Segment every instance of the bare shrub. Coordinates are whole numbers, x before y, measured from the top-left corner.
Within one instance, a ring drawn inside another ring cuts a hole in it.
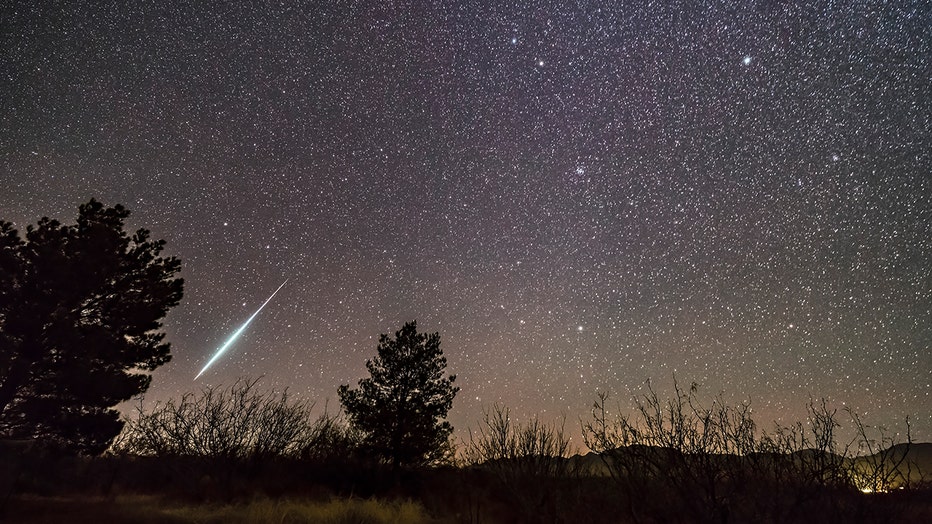
[[[857,456],[850,459],[850,468],[852,481],[859,490],[866,493],[879,493],[888,492],[894,489],[909,488],[925,480],[919,468],[908,458],[912,444],[911,427],[908,418],[906,422],[906,435],[905,442],[899,444],[884,427],[872,427],[863,423],[858,415],[848,408],[847,410],[853,421],[857,432]]]
[[[297,449],[297,457],[305,461],[318,463],[344,460],[355,456],[361,439],[359,433],[346,421],[341,413],[334,414],[326,409],[320,416],[306,427]]]
[[[856,519],[873,518],[856,489],[873,492],[914,485],[922,478],[907,459],[911,440],[907,421],[906,444],[897,444],[884,429],[867,427],[853,411],[848,410],[856,436],[846,445],[838,444],[838,413],[824,401],[809,400],[807,422],[777,427],[771,432],[760,432],[752,418],[749,402],[728,406],[720,396],[706,406],[697,399],[697,385],[684,390],[675,382],[673,399],[662,401],[648,382],[646,394],[635,399],[634,415],[610,415],[606,406],[607,395],[601,393],[593,407],[591,419],[582,423],[585,445],[600,455],[606,474],[616,481],[626,499],[630,521],[653,520],[703,522],[753,521],[817,521],[827,514]]]
[[[635,415],[610,417],[606,408],[607,394],[601,394],[593,407],[592,419],[583,423],[583,435],[586,446],[598,453],[611,477],[622,486],[628,501],[629,518],[636,522],[642,520],[644,512],[672,519],[688,514],[690,521],[722,522],[727,520],[738,491],[743,490],[751,470],[736,459],[756,451],[756,426],[750,415],[749,402],[729,407],[720,396],[706,407],[697,398],[698,387],[694,382],[687,391],[674,383],[675,396],[667,401],[662,401],[648,381],[646,394],[635,399]],[[661,502],[646,506],[650,500],[659,501],[657,494],[667,497]]]
[[[124,435],[119,439],[117,451],[144,456],[169,457],[200,457],[252,461],[275,457],[309,457],[331,452],[336,448],[346,446],[347,433],[339,417],[325,413],[315,420],[310,416],[314,404],[305,400],[295,401],[284,391],[261,391],[256,387],[259,379],[240,379],[228,387],[207,386],[197,394],[187,393],[177,400],[169,400],[158,403],[148,411],[138,407],[135,418],[128,419]]]
[[[757,446],[760,453],[769,454],[773,462],[771,474],[781,482],[800,484],[807,489],[821,487],[845,487],[850,485],[850,474],[846,462],[846,458],[850,450],[850,446],[840,446],[836,436],[836,430],[840,425],[837,420],[837,410],[828,407],[827,402],[823,399],[818,402],[811,399],[807,405],[807,417],[806,424],[798,422],[788,426],[777,425],[771,433],[765,432],[760,436]]]
[[[565,433],[565,417],[559,425],[547,425],[535,417],[525,424],[513,423],[509,409],[497,404],[483,411],[483,419],[477,432],[469,431],[469,441],[465,444],[464,457],[467,463],[506,470],[522,476],[537,477],[553,477],[566,475],[568,471],[568,463],[565,459],[571,451],[569,440]]]
[[[492,473],[513,501],[517,503],[526,520],[543,519],[557,515],[563,498],[571,492],[563,485],[575,474],[575,469],[568,456],[574,452],[565,433],[565,417],[558,424],[546,424],[536,417],[523,424],[513,422],[509,409],[497,404],[483,411],[483,418],[477,431],[470,430],[468,442],[464,445],[463,458],[466,464]]]

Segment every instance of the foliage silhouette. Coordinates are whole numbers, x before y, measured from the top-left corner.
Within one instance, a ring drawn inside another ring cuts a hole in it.
[[[258,379],[239,379],[229,386],[206,386],[197,394],[187,393],[177,400],[172,399],[157,403],[146,411],[139,405],[135,418],[130,419],[114,448],[118,453],[165,458],[176,457],[193,457],[221,459],[227,462],[257,462],[279,458],[297,458],[321,461],[333,457],[346,458],[353,448],[353,437],[339,416],[325,412],[315,419],[312,415],[314,404],[307,400],[293,400],[287,391],[261,391],[257,389]]]
[[[684,390],[674,381],[674,396],[664,401],[647,382],[647,393],[636,399],[633,415],[609,414],[606,394],[599,394],[589,420],[582,423],[585,445],[594,451],[604,467],[591,470],[612,478],[626,504],[626,518],[632,522],[677,521],[721,523],[738,521],[777,522],[800,522],[823,521],[826,514],[844,521],[874,521],[877,512],[891,515],[905,509],[867,504],[860,491],[888,491],[895,488],[918,488],[923,479],[907,458],[912,441],[907,428],[906,443],[894,447],[895,441],[880,429],[880,439],[849,410],[856,435],[851,444],[839,445],[835,431],[840,425],[835,411],[824,400],[808,402],[808,422],[776,427],[772,432],[760,431],[752,418],[749,401],[729,406],[720,395],[709,404],[699,401],[696,383]],[[872,453],[866,457],[853,455],[855,449]]]
[[[465,464],[477,469],[490,472],[498,482],[496,489],[506,494],[525,520],[557,521],[561,509],[574,492],[567,487],[578,482],[578,471],[568,457],[577,453],[565,431],[565,417],[558,424],[547,424],[535,416],[523,424],[512,419],[510,409],[500,404],[494,404],[491,408],[483,409],[483,417],[476,432],[469,430],[469,440],[465,443],[462,454]]]
[[[453,428],[445,419],[459,388],[453,386],[456,376],[443,377],[447,360],[442,356],[439,333],[418,334],[415,322],[406,323],[393,339],[383,333],[380,337],[376,357],[365,364],[371,376],[360,380],[358,389],[350,389],[348,385],[339,386],[338,395],[351,424],[361,432],[363,449],[395,467],[424,465],[437,462],[449,455],[449,438]]]
[[[412,503],[423,508],[429,522],[468,522],[715,523],[932,522],[932,485],[922,471],[932,471],[932,444],[911,444],[907,427],[905,443],[897,443],[898,434],[865,425],[851,412],[856,435],[850,445],[838,444],[839,416],[826,402],[811,401],[807,421],[766,431],[752,422],[747,402],[727,405],[721,396],[701,402],[695,387],[677,388],[673,397],[663,398],[649,386],[631,411],[610,412],[601,394],[589,421],[583,421],[587,441],[603,451],[576,456],[559,420],[549,424],[535,416],[518,423],[504,406],[491,406],[463,446],[459,467],[392,469],[390,463],[375,463],[343,455],[338,441],[356,443],[340,417],[326,415],[313,422],[307,410],[309,403],[256,389],[254,380],[242,380],[227,388],[213,387],[150,407],[140,428],[128,423],[116,452],[96,457],[80,457],[35,446],[32,441],[0,441],[0,520],[20,522],[82,521],[125,522],[197,522],[234,519],[237,514],[256,521],[302,520],[298,506],[325,501],[385,500],[388,505]],[[367,520],[354,512],[333,521]],[[385,518],[385,522],[410,521],[413,515]],[[133,445],[135,430],[149,433]],[[147,500],[148,511],[137,510]],[[307,516],[306,521],[328,520]]]
[[[170,360],[169,344],[164,342],[160,319],[183,298],[183,280],[175,277],[182,266],[177,258],[160,256],[165,241],[149,239],[149,232],[143,228],[130,235],[123,230],[129,211],[121,206],[107,207],[94,200],[80,206],[76,225],[65,225],[46,217],[27,228],[24,240],[9,222],[0,222],[0,436],[7,438],[28,438],[85,453],[98,453],[107,447],[123,426],[113,406],[147,390],[152,377],[147,373]]]

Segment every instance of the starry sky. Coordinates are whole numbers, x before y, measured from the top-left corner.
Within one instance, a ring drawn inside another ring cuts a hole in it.
[[[865,422],[902,430],[909,415],[916,440],[932,440],[932,9],[928,2],[637,1],[615,2],[244,2],[12,2],[0,3],[0,217],[24,227],[45,215],[73,223],[78,205],[92,197],[133,210],[129,226],[150,228],[184,264],[185,300],[164,320],[174,359],[155,373],[149,400],[246,377],[264,376],[263,384],[335,406],[337,386],[361,379],[379,337],[416,318],[421,331],[440,331],[443,349],[461,389],[449,418],[457,428],[475,427],[484,406],[502,401],[519,417],[567,415],[571,433],[601,390],[625,408],[649,378],[665,396],[674,380],[699,383],[707,399],[721,391],[727,401],[751,400],[759,423],[803,421],[809,396],[858,411]],[[220,345],[287,278],[288,282],[223,358],[195,382],[194,376]]]

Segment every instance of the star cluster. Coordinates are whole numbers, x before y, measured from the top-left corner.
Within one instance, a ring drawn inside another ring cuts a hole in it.
[[[649,377],[664,390],[676,378],[738,401],[750,398],[762,422],[803,420],[809,396],[852,407],[868,422],[901,429],[909,415],[915,438],[932,440],[932,10],[927,2],[712,2],[277,2],[11,3],[0,12],[0,217],[23,227],[44,215],[72,221],[78,204],[92,197],[131,208],[133,227],[147,227],[183,260],[187,297],[165,320],[175,359],[155,373],[151,396],[167,396],[240,377],[265,375],[264,383],[322,401],[362,376],[379,336],[417,318],[421,330],[438,331],[461,390],[451,416],[455,427],[472,426],[489,403],[504,402],[520,416],[584,416],[599,390],[624,403]],[[195,384],[192,378],[219,345],[286,277],[289,283],[224,358]]]

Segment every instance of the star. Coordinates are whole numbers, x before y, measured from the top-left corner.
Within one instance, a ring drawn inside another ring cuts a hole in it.
[[[211,10],[202,3],[165,3],[164,16],[178,27],[166,32],[144,9],[130,6],[116,16],[93,2],[60,2],[54,31],[36,31],[36,15],[25,11],[4,25],[4,37],[15,44],[0,63],[0,89],[3,94],[0,219],[25,226],[45,215],[69,223],[78,203],[92,198],[130,208],[129,227],[147,228],[184,267],[185,298],[163,321],[173,360],[153,376],[151,395],[161,399],[186,393],[236,310],[244,297],[289,275],[296,292],[261,314],[243,335],[265,360],[245,350],[209,372],[218,380],[264,374],[263,387],[298,390],[314,399],[332,398],[338,386],[361,379],[380,335],[393,333],[407,320],[441,335],[445,354],[464,388],[450,415],[457,432],[469,430],[487,400],[521,406],[523,417],[570,406],[584,414],[598,389],[622,395],[649,379],[664,380],[675,365],[683,382],[702,381],[705,392],[752,395],[761,411],[789,421],[806,420],[806,390],[875,414],[868,423],[895,427],[907,415],[928,413],[928,329],[932,322],[932,286],[924,269],[932,259],[927,166],[932,143],[922,107],[928,88],[927,28],[919,23],[886,23],[907,18],[890,3],[848,2],[825,24],[826,9],[782,10],[746,2],[730,11],[656,1],[648,11],[609,1],[600,12],[560,8],[557,2],[507,2],[492,10],[450,9],[450,16],[407,17],[390,9],[358,12],[334,2],[307,2],[293,8]],[[566,393],[581,355],[598,364],[585,377],[592,388]],[[532,399],[510,367],[550,381]],[[932,441],[932,418],[916,419],[915,438]],[[703,20],[700,24],[670,24],[669,20]],[[73,53],[90,41],[91,53]]]

